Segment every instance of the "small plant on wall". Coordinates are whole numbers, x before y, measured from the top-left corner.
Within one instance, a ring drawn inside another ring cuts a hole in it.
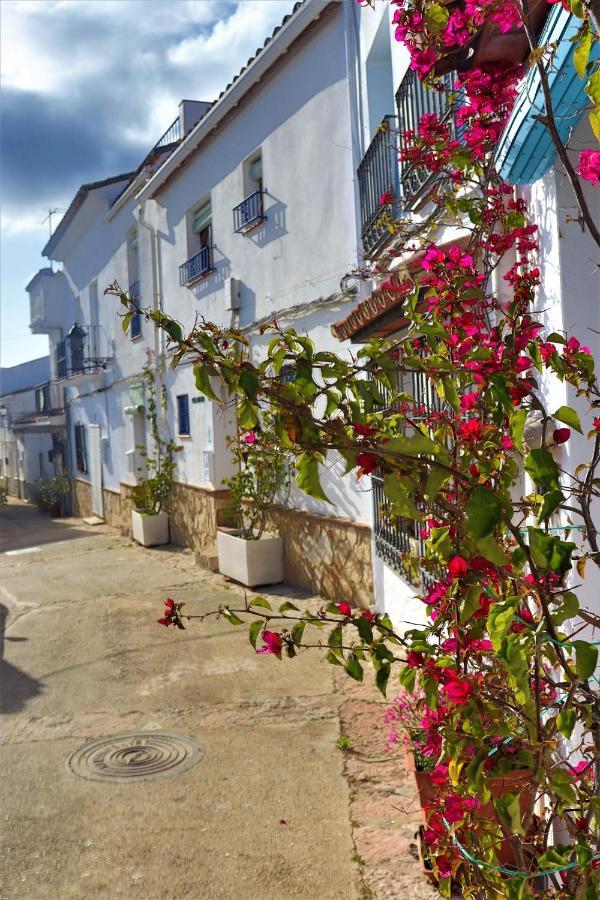
[[[168,506],[175,470],[175,455],[182,447],[174,443],[169,436],[163,436],[159,421],[159,410],[165,415],[167,408],[167,399],[165,393],[158,402],[152,365],[150,357],[143,371],[147,411],[146,417],[149,424],[153,447],[150,451],[145,447],[139,448],[145,466],[139,470],[147,474],[141,475],[132,493],[133,506],[132,521],[134,538],[145,546],[167,543],[169,538],[168,513]]]

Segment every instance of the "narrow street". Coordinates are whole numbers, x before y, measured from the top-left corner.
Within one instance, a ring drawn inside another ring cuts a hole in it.
[[[339,723],[331,669],[306,652],[293,661],[254,655],[244,631],[223,621],[191,626],[185,633],[156,625],[166,596],[187,601],[189,611],[203,611],[235,596],[221,578],[196,568],[191,554],[173,549],[144,551],[103,526],[93,529],[72,520],[53,520],[24,505],[12,504],[1,511],[3,547],[0,556],[1,614],[5,617],[2,668],[2,734],[0,740],[1,863],[0,894],[3,898],[116,898],[300,898],[350,898],[360,896],[349,815],[349,789],[343,773],[344,758],[338,747]],[[89,781],[66,770],[68,756],[90,740],[137,732],[161,732],[189,738],[200,750],[201,759],[179,774],[150,780]]]

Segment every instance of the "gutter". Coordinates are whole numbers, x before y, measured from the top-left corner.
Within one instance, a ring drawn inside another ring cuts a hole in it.
[[[141,190],[137,196],[138,201],[143,201],[154,196],[167,179],[174,173],[219,124],[227,114],[236,108],[250,89],[261,81],[276,60],[287,53],[297,38],[330,7],[337,4],[337,0],[305,0],[304,5],[281,28],[271,42],[259,52],[239,77],[198,123]]]

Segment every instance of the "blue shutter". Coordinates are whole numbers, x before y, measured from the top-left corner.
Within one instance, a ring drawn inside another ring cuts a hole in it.
[[[189,399],[187,394],[177,396],[178,422],[178,431],[180,435],[190,435],[190,433]]]

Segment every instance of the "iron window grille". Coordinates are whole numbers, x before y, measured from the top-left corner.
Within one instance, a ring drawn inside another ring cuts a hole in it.
[[[176,400],[177,404],[178,424],[178,434],[184,436],[189,436],[190,432],[189,395],[186,394],[182,395],[177,395]]]
[[[361,219],[361,234],[364,251],[366,255],[375,253],[390,237],[389,225],[396,217],[398,210],[398,201],[400,188],[396,126],[394,115],[387,115],[382,121],[357,170]],[[387,197],[387,202],[380,201]]]
[[[425,557],[425,541],[420,535],[422,524],[416,520],[393,513],[393,505],[386,496],[383,489],[383,476],[379,470],[371,475],[373,494],[373,527],[375,550],[378,557],[386,564],[416,588],[426,590],[437,578],[435,572],[430,572],[419,564],[419,559]],[[432,411],[440,411],[444,406],[437,394],[431,381],[424,373],[417,370],[410,373],[397,372],[396,381],[396,390],[400,393],[410,393],[417,405],[417,413],[412,417],[414,421],[424,420]],[[389,391],[379,384],[378,388],[382,395],[387,408],[391,399]],[[392,413],[399,404],[394,401],[391,405]]]
[[[261,222],[266,218],[264,214],[264,193],[261,187],[248,196],[237,206],[233,210],[233,224],[235,233],[242,233],[252,228]]]
[[[450,73],[443,76],[441,80],[444,90],[440,91],[430,90],[422,83],[414,70],[408,70],[401,83],[396,94],[396,102],[398,114],[399,150],[404,149],[404,134],[407,129],[417,133],[421,117],[426,114],[435,114],[440,121],[448,125],[452,139],[459,136],[459,129],[455,119],[456,102],[451,99],[454,75]],[[400,199],[405,208],[415,205],[424,195],[439,175],[424,167],[420,167],[408,162],[400,162]],[[456,91],[454,96],[459,97],[460,93]]]
[[[82,424],[76,424],[74,428],[75,447],[76,467],[77,471],[87,475],[88,470],[87,449],[85,426]]]
[[[56,361],[57,379],[67,378],[67,368],[66,345],[65,340],[63,339],[57,342],[55,354],[56,356]]]

